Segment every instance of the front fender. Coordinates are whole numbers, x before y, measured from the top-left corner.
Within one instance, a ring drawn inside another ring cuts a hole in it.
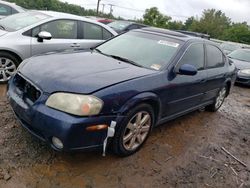
[[[160,116],[161,112],[161,107],[162,105],[160,100],[156,93],[149,92],[145,92],[134,96],[128,100],[127,100],[125,104],[120,108],[119,113],[120,114],[124,115],[128,113],[129,110],[134,107],[138,105],[139,104],[143,103],[147,103],[151,105],[156,113],[157,113],[156,118],[156,122]]]

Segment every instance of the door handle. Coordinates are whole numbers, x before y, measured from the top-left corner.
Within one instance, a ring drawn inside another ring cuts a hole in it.
[[[73,43],[69,46],[75,48],[79,48],[80,46],[80,44],[78,43]]]

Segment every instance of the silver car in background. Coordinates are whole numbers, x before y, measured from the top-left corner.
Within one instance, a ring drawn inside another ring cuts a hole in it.
[[[7,16],[18,13],[25,12],[25,9],[19,6],[14,3],[10,3],[5,1],[2,1],[0,0],[0,19]]]
[[[107,26],[87,18],[82,17],[69,14],[49,11],[27,11],[25,12],[6,17],[0,20],[0,83],[7,82],[16,71],[17,68],[21,61],[32,56],[54,51],[62,51],[68,49],[88,49],[118,34],[114,30]]]

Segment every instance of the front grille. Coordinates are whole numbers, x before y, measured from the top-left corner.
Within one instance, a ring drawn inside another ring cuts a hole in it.
[[[14,78],[14,83],[17,89],[21,92],[23,100],[24,99],[28,99],[34,103],[41,95],[41,93],[35,86],[18,74],[16,74],[16,76]]]

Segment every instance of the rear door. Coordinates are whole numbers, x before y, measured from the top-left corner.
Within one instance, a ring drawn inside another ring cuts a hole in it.
[[[196,43],[191,45],[190,45],[186,51],[183,56],[177,64],[174,70],[178,70],[181,65],[185,64],[189,64],[194,66],[197,68],[198,72],[196,75],[192,76],[176,74],[170,81],[170,85],[167,89],[167,96],[163,97],[168,101],[164,104],[166,110],[164,115],[167,116],[173,115],[193,108],[201,104],[201,100],[203,97],[205,91],[204,86],[206,82],[207,74],[204,68],[205,60],[204,43]]]
[[[32,55],[42,54],[47,52],[56,51],[60,51],[68,49],[76,49],[81,47],[80,44],[78,37],[78,21],[76,20],[60,19],[43,24],[31,30],[32,34],[31,32],[32,37],[31,48]],[[42,31],[46,31],[52,34],[52,40],[43,40],[43,42],[38,42],[37,37],[38,33]]]
[[[227,72],[226,71],[225,64],[226,58],[222,52],[218,47],[214,45],[206,44],[206,68],[205,68],[207,73],[206,92],[204,96],[204,100],[207,101],[208,101],[215,98],[220,88],[222,87],[225,82]]]
[[[112,34],[104,28],[97,24],[87,22],[83,22],[83,20],[80,25],[79,31],[80,45],[81,48],[86,49],[93,47],[114,36]]]

